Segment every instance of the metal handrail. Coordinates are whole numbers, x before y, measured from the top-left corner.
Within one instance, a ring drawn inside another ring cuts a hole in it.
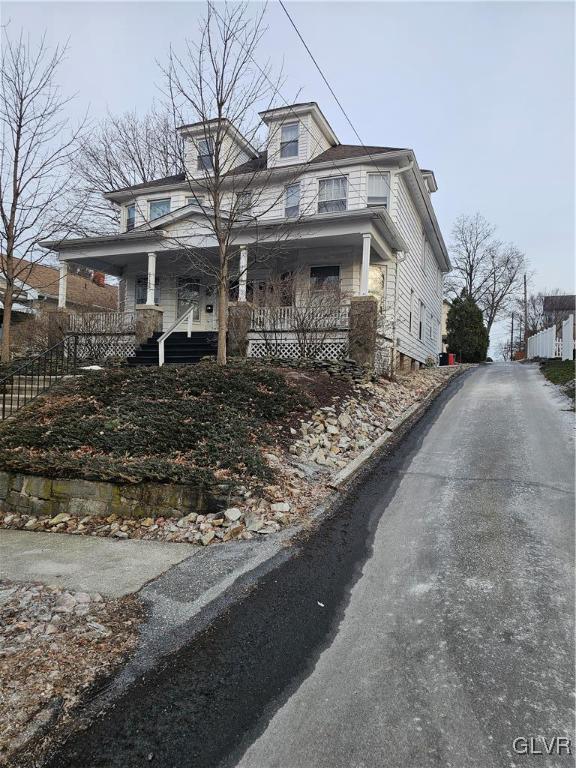
[[[170,328],[161,335],[158,340],[159,350],[159,366],[164,365],[165,356],[164,353],[164,345],[166,340],[175,330],[181,323],[187,320],[187,337],[190,338],[192,332],[193,312],[198,307],[191,305],[170,327]]]
[[[65,375],[75,372],[77,367],[78,341],[78,336],[68,336],[44,352],[28,360],[5,377],[0,379],[1,407],[0,415],[3,420],[45,391],[56,381]]]

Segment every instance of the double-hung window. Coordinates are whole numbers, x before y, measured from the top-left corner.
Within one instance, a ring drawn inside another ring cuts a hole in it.
[[[319,180],[318,211],[320,213],[343,211],[347,209],[347,179],[344,175],[337,177],[332,177]]]
[[[136,211],[135,204],[130,204],[132,205],[127,206],[126,213],[126,231],[129,231],[135,228],[135,217]]]
[[[419,312],[419,329],[418,336],[419,340],[423,340],[423,327],[425,316],[425,305],[420,301]]]
[[[248,191],[242,191],[237,194],[236,198],[237,200],[237,211],[240,213],[245,214],[249,212],[252,207],[252,193]]]
[[[340,285],[340,269],[339,265],[333,265],[329,266],[314,266],[310,268],[311,288],[316,291],[331,289],[338,289]]]
[[[148,281],[146,276],[141,277],[137,277],[135,284],[135,304],[138,305],[146,304],[147,296],[147,287]],[[154,303],[160,305],[160,283],[159,278],[157,275],[155,278]]]
[[[389,177],[389,173],[377,173],[369,172],[367,180],[367,202],[368,206],[377,206],[388,207],[390,190]]]
[[[164,198],[166,199],[161,199],[149,201],[149,220],[151,221],[160,217],[170,212],[170,208],[171,204],[170,198]]]
[[[297,157],[299,148],[299,125],[297,121],[293,123],[288,123],[281,126],[280,149],[280,158],[286,158]]]
[[[286,186],[285,191],[285,218],[297,218],[300,211],[300,183],[296,183]]]
[[[214,148],[213,139],[210,137],[198,139],[197,146],[198,150],[197,165],[198,170],[211,171],[213,170],[213,160]]]

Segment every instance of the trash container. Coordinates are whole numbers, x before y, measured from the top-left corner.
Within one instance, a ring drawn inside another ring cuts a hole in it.
[[[451,365],[455,365],[455,354],[453,353],[448,353],[448,365],[453,366]]]
[[[442,366],[447,366],[448,364],[448,353],[444,352],[443,352],[439,354],[439,365]]]

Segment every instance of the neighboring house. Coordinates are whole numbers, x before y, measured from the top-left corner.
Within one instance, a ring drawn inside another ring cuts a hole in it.
[[[118,309],[118,286],[105,284],[105,274],[96,272],[91,279],[75,274],[68,274],[65,283],[66,293],[65,297],[61,284],[59,268],[40,263],[34,263],[20,260],[17,268],[19,277],[16,281],[16,288],[13,305],[13,320],[17,322],[32,316],[43,310],[54,310],[58,308],[59,300],[61,304],[65,303],[70,312],[84,312],[89,311],[98,312]],[[6,285],[4,276],[0,271],[0,309],[3,309],[2,297]],[[0,313],[0,324],[3,319]]]
[[[553,295],[549,296],[545,296],[543,300],[543,313],[544,327],[548,327],[554,325],[558,326],[571,315],[576,316],[576,296],[572,295]]]
[[[234,160],[228,170],[231,190],[258,168],[267,168],[268,199],[278,201],[266,210],[250,210],[251,224],[244,223],[234,243],[241,266],[259,248],[271,247],[279,226],[283,226],[282,247],[271,266],[240,268],[239,283],[232,298],[248,302],[273,268],[277,274],[304,272],[315,289],[338,286],[344,311],[353,296],[375,295],[379,302],[379,344],[395,351],[400,364],[423,363],[441,350],[443,275],[450,270],[450,261],[430,199],[437,188],[433,171],[420,169],[412,149],[340,144],[318,105],[313,102],[262,112],[261,117],[269,132],[268,153],[257,153],[231,124],[226,132]],[[63,281],[68,260],[120,277],[123,288],[123,307],[127,312],[144,308],[161,310],[161,329],[186,330],[186,323],[178,319],[190,316],[193,331],[208,333],[216,328],[217,312],[215,289],[206,276],[193,270],[175,240],[185,238],[211,257],[216,243],[206,230],[201,207],[207,204],[197,183],[199,169],[211,164],[210,124],[179,127],[186,145],[186,173],[108,193],[107,198],[120,207],[122,230],[116,235],[43,243],[58,253]],[[254,308],[248,354],[256,356],[266,353],[262,338],[267,320],[262,311]],[[346,354],[346,312],[342,312],[336,333],[322,351],[328,358]],[[276,353],[289,356],[295,345],[287,306],[285,333],[277,340]]]

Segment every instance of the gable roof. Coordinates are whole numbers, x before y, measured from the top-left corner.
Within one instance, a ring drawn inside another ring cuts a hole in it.
[[[67,277],[66,293],[67,297],[67,303],[85,307],[93,307],[97,309],[105,309],[116,310],[118,306],[118,288],[114,285],[108,285],[100,286],[85,277],[69,273]],[[54,267],[39,263],[35,263],[24,260],[19,260],[17,270],[22,264],[24,271],[16,278],[27,287],[32,288],[45,297],[57,299],[59,291],[59,269]]]

